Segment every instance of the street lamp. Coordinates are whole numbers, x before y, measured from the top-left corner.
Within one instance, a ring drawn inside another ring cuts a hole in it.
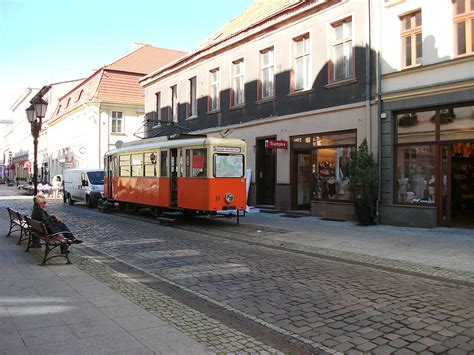
[[[34,151],[33,183],[34,185],[33,195],[36,196],[37,192],[38,167],[37,164],[38,139],[42,124],[42,120],[45,116],[46,111],[48,104],[47,102],[40,98],[39,98],[34,101],[32,105],[26,109],[26,113],[28,121],[31,125],[31,133],[33,137]]]

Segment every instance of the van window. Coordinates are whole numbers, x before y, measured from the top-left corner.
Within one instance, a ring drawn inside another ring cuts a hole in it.
[[[89,180],[91,184],[96,185],[103,185],[104,183],[104,171],[95,171],[93,172],[87,172],[87,175]]]

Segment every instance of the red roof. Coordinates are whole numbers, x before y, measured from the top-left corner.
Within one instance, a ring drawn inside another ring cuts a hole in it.
[[[52,121],[64,112],[73,108],[82,103],[94,100],[101,102],[105,102],[144,105],[144,90],[139,83],[139,79],[145,75],[187,54],[183,52],[153,47],[149,45],[145,45],[140,48],[132,52],[112,63],[96,71],[72,90],[61,98],[55,111],[52,117]]]
[[[140,48],[132,52],[109,65],[105,66],[106,69],[131,72],[144,74],[148,74],[164,65],[169,63],[187,54],[184,52],[166,49],[154,47],[149,45],[145,45]]]

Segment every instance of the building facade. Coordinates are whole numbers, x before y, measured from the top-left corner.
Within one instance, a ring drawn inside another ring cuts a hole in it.
[[[149,138],[162,130],[164,121],[188,128],[194,133],[204,133],[212,136],[227,135],[244,139],[248,146],[248,168],[252,169],[252,180],[249,199],[250,204],[283,210],[296,209],[310,212],[314,215],[330,218],[352,219],[354,209],[348,189],[347,165],[351,152],[366,137],[373,152],[377,146],[377,112],[373,97],[375,81],[374,56],[370,48],[369,7],[366,1],[289,1],[271,4],[257,1],[203,45],[185,57],[145,77],[141,82],[145,89],[145,109],[148,120],[156,122],[146,131]]]
[[[9,179],[16,181],[26,181],[31,177],[33,166],[33,144],[31,136],[31,128],[26,118],[25,110],[30,106],[29,101],[35,96],[39,89],[33,88],[26,88],[24,92],[17,99],[10,109],[12,114],[12,124],[6,127],[3,139],[5,160],[9,167]]]
[[[138,82],[140,78],[163,65],[183,56],[184,52],[158,48],[148,45],[136,44],[132,52],[114,62],[99,69],[86,79],[81,82],[60,98],[48,123],[48,157],[51,170],[51,176],[62,175],[64,169],[73,168],[103,168],[103,157],[106,152],[122,142],[139,139],[136,135],[143,123],[144,111],[143,89]]]
[[[459,227],[474,227],[474,23],[474,2],[469,0],[439,0],[435,3],[419,0],[390,0],[380,4],[380,19],[384,26],[380,40],[381,66],[380,89],[381,135],[381,194],[380,209],[381,223],[422,227],[446,226]]]

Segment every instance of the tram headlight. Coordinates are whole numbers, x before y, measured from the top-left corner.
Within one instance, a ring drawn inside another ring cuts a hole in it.
[[[227,193],[225,196],[225,201],[230,204],[231,203],[234,201],[234,195],[231,193]]]

